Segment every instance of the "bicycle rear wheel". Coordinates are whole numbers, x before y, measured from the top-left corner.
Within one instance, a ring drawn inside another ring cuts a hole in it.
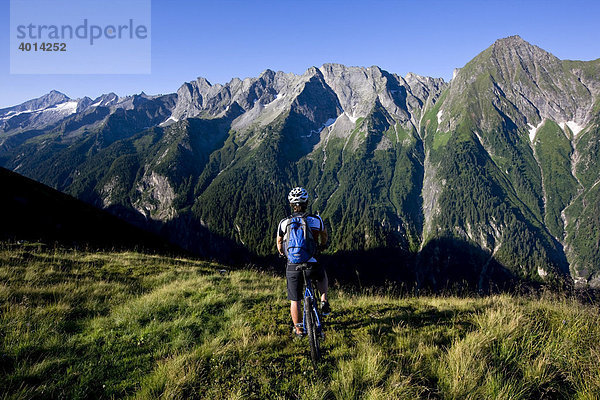
[[[317,333],[317,329],[315,317],[313,313],[313,309],[312,300],[310,297],[306,297],[304,302],[306,321],[306,327],[307,335],[309,340],[311,355],[312,362],[315,367],[321,356],[320,348],[319,343],[319,334]]]

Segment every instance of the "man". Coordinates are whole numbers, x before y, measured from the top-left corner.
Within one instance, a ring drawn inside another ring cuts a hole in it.
[[[293,211],[292,215],[282,220],[279,224],[276,244],[280,255],[287,255],[284,242],[287,240],[286,233],[289,221],[294,217],[305,216],[307,225],[310,229],[317,246],[323,249],[327,243],[328,237],[326,229],[320,216],[306,214],[308,203],[308,193],[303,187],[296,187],[289,192],[288,199]],[[303,335],[301,320],[301,313],[300,300],[302,299],[303,279],[302,271],[296,270],[296,264],[293,264],[288,260],[286,271],[288,298],[291,302],[290,310],[296,336]],[[307,272],[307,277],[316,281],[318,290],[321,294],[321,311],[324,316],[330,313],[330,307],[327,300],[328,281],[326,272],[323,267],[319,265],[313,256],[307,261],[312,267]]]

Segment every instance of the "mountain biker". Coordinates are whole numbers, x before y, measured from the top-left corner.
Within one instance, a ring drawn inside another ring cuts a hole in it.
[[[303,187],[296,187],[289,192],[288,199],[293,211],[292,215],[284,219],[279,223],[276,242],[278,251],[280,255],[287,255],[284,243],[285,239],[287,226],[291,218],[302,216],[306,217],[306,222],[310,229],[318,248],[324,248],[327,243],[328,237],[323,221],[320,216],[306,213],[308,202],[308,193]],[[288,258],[286,272],[288,300],[291,301],[290,309],[292,320],[294,324],[294,332],[297,337],[303,334],[301,322],[301,313],[300,300],[302,299],[303,279],[302,271],[296,270],[296,264],[291,263]],[[313,256],[307,262],[312,266],[307,272],[307,277],[317,282],[317,287],[321,295],[321,311],[324,316],[330,313],[330,307],[327,299],[328,281],[327,275],[324,269]]]

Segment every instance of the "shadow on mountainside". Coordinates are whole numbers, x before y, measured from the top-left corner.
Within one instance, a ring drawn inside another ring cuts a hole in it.
[[[345,251],[339,251],[333,254],[323,254],[318,259],[326,269],[330,282],[335,282],[360,288],[368,286],[376,286],[395,285],[399,284],[403,287],[414,287],[415,277],[414,262],[415,258],[414,254],[400,248],[378,248],[369,250]]]
[[[501,264],[487,251],[464,240],[450,237],[443,237],[430,240],[416,256],[415,267],[417,286],[422,289],[430,290],[434,292],[460,290],[476,290],[481,293],[486,293],[510,290],[516,287],[520,282],[510,271]]]
[[[490,252],[462,239],[450,237],[444,237],[431,240],[417,254],[400,248],[377,248],[365,250],[345,251],[338,251],[332,254],[322,254],[318,256],[319,262],[326,268],[331,285],[339,285],[360,290],[364,288],[372,288],[397,294],[440,293],[461,295],[472,294],[485,294],[501,292],[513,292],[526,293],[544,286],[540,281],[533,281],[526,277],[516,275],[492,256]],[[176,244],[193,254],[238,268],[250,267],[273,271],[280,275],[284,275],[286,260],[275,255],[259,256],[251,252],[240,243],[212,232],[199,221],[190,214],[182,214],[164,224],[157,223],[153,230],[171,242]],[[568,290],[570,282],[566,274],[563,279],[558,278],[550,281],[550,286]]]
[[[194,255],[228,265],[243,265],[257,261],[245,247],[232,240],[212,232],[189,213],[181,213],[176,217],[166,222],[148,219],[138,212],[120,205],[112,205],[105,210],[118,217],[125,220],[139,228],[149,231],[161,237],[172,244]]]
[[[243,246],[235,241],[215,233],[211,231],[189,213],[183,213],[165,223],[160,227],[159,234],[168,239],[171,243],[176,243],[186,250],[201,257],[211,259],[220,263],[231,265],[244,265],[251,262],[254,258],[250,252]]]
[[[0,197],[0,208],[3,212],[0,228],[0,240],[9,242],[18,241],[41,241],[47,244],[92,249],[134,249],[155,252],[174,253],[182,251],[177,247],[168,244],[158,236],[127,223],[117,217],[65,194],[0,167],[0,184],[7,190]]]
[[[389,290],[400,292],[464,293],[471,292],[489,293],[490,292],[510,290],[519,282],[512,273],[490,256],[490,253],[470,243],[454,238],[432,240],[418,253],[413,253],[400,249],[381,248],[362,251],[338,252],[332,255],[323,255],[320,260],[326,267],[331,280],[361,288],[365,286],[385,287]]]
[[[454,238],[444,238],[431,240],[419,253],[414,253],[398,248],[380,248],[358,251],[339,251],[333,254],[323,254],[318,257],[321,264],[326,268],[330,283],[358,289],[369,287],[382,289],[397,294],[432,293],[464,294],[471,293],[487,293],[503,291],[512,291],[524,284],[522,279],[517,278],[486,251],[465,241]],[[274,266],[276,271],[280,272],[284,271],[285,260],[274,257],[266,257],[259,263],[264,266]]]

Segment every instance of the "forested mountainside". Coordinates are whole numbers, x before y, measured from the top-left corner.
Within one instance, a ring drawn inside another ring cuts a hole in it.
[[[0,111],[0,165],[54,187],[143,226],[151,226],[180,245],[205,256],[245,250],[260,256],[274,253],[274,232],[279,220],[287,214],[286,195],[293,186],[302,185],[310,191],[313,212],[319,212],[328,226],[332,243],[327,253],[341,255],[386,254],[377,264],[383,274],[412,275],[420,283],[438,286],[444,282],[464,279],[475,284],[511,278],[545,282],[569,275],[581,284],[600,285],[600,198],[598,149],[600,138],[600,61],[564,61],[516,36],[496,42],[455,73],[451,82],[412,74],[402,77],[375,67],[364,68],[327,64],[298,75],[267,70],[258,77],[212,85],[203,78],[183,85],[176,94],[149,96],[144,94],[121,98],[113,94],[94,99],[71,100],[58,92]]]

